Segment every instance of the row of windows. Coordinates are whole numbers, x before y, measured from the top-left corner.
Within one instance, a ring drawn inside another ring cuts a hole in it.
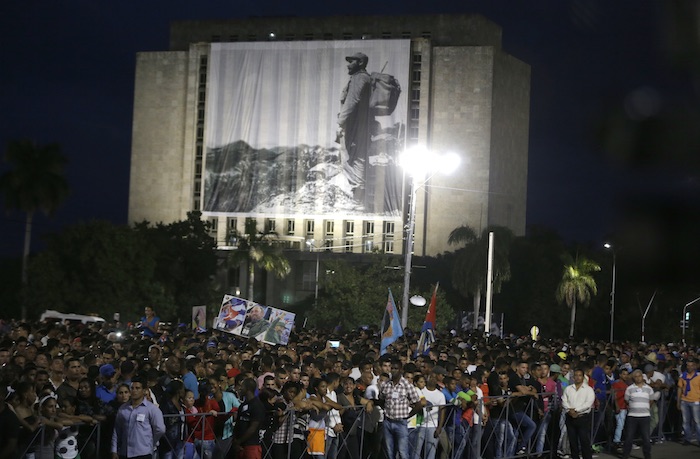
[[[345,252],[352,252],[356,246],[361,244],[363,252],[371,252],[375,249],[373,240],[358,241],[355,236],[355,221],[343,221],[345,238],[341,239]],[[383,251],[393,253],[395,222],[391,221],[382,222]],[[323,246],[327,249],[338,248],[337,241],[333,239],[336,221],[326,220],[324,226],[326,231]],[[226,245],[235,245],[235,234],[238,230],[238,218],[232,217],[227,219],[227,238]],[[210,235],[215,238],[217,237],[219,221],[217,217],[208,218]],[[374,236],[375,221],[364,221],[362,225],[364,236]],[[295,236],[295,219],[285,219],[285,235]],[[315,220],[305,220],[306,238],[314,238]],[[273,219],[264,219],[264,230],[268,232],[276,232],[277,220]],[[287,248],[294,249],[302,249],[300,242],[290,242]]]
[[[279,35],[271,31],[267,35],[253,34],[242,35],[234,34],[226,36],[218,35],[211,35],[211,43],[224,42],[257,41],[279,40],[288,41],[293,41],[299,39],[309,41],[318,39],[329,40],[333,40],[340,39],[344,40],[361,39],[372,39],[376,38],[387,39],[398,38],[407,39],[419,37],[429,39],[433,37],[431,31],[423,31],[418,34],[410,31],[395,32],[385,31],[377,35],[369,33],[356,34],[349,32],[343,32],[339,34],[326,32],[321,34],[308,33],[300,34],[288,33],[283,35]]]
[[[193,210],[200,210],[202,183],[203,159],[204,129],[206,94],[206,87],[208,63],[208,56],[200,56],[198,89],[195,144],[196,145],[195,156],[194,184],[193,197]]]

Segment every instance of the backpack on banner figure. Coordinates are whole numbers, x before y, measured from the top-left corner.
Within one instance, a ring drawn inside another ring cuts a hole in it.
[[[371,84],[370,110],[374,116],[387,116],[392,114],[396,107],[401,92],[401,88],[397,79],[392,75],[383,73],[389,61],[387,61],[380,72],[374,72],[370,74]]]

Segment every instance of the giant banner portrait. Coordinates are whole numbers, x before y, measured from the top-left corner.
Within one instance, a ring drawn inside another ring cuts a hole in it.
[[[276,308],[261,305],[257,303],[230,295],[225,295],[218,315],[214,321],[214,328],[218,330],[248,338],[253,338],[271,344],[277,344],[286,345],[294,325],[295,314]]]
[[[207,88],[203,211],[210,214],[313,215],[344,214],[348,215],[401,216],[401,171],[397,164],[397,154],[404,149],[406,135],[407,101],[409,93],[410,40],[357,40],[339,41],[211,43]]]

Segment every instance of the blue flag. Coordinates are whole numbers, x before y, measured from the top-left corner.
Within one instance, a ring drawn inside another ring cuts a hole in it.
[[[382,355],[386,353],[386,348],[401,337],[403,333],[397,309],[390,288],[389,290],[388,299],[382,322],[381,333],[381,339],[380,354]]]

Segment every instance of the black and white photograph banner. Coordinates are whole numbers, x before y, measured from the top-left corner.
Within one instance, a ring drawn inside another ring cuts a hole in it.
[[[353,40],[338,41],[213,43],[210,52],[207,85],[203,211],[210,214],[237,214],[326,216],[336,214],[366,216],[396,217],[401,215],[401,172],[396,157],[405,148],[409,96],[410,40]]]

